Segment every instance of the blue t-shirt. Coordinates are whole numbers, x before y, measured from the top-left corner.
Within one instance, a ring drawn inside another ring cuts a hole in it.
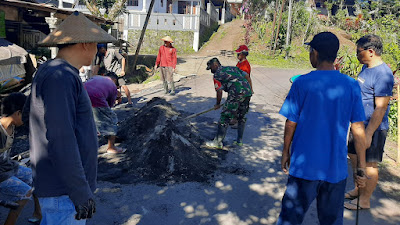
[[[384,63],[380,65],[372,68],[368,68],[364,66],[358,77],[358,81],[361,89],[362,99],[366,117],[364,124],[367,126],[375,109],[375,97],[379,97],[392,96],[392,91],[394,84],[394,78],[391,70],[388,66]],[[389,105],[380,125],[377,130],[388,130],[389,128],[388,121]]]
[[[360,122],[365,120],[365,116],[361,98],[360,88],[356,80],[337,71],[313,71],[296,79],[293,84],[279,113],[284,116],[289,120],[298,123],[294,135],[291,150],[291,162],[289,172],[292,176],[308,180],[320,180],[335,183],[339,182],[347,177],[347,133],[350,122]]]

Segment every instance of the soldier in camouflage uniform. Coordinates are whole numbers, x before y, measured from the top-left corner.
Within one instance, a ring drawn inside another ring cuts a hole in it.
[[[214,140],[206,143],[207,147],[217,148],[221,149],[223,146],[222,142],[225,137],[227,129],[230,124],[238,123],[238,127],[237,140],[233,143],[242,147],[242,141],[246,120],[246,115],[249,109],[249,104],[252,94],[251,79],[249,75],[236,67],[229,67],[222,66],[217,58],[213,58],[207,62],[207,70],[211,70],[214,75],[214,84],[217,94],[217,100],[214,108],[217,109],[221,107],[220,103],[222,98],[223,91],[228,93],[227,99],[223,106],[216,136]]]

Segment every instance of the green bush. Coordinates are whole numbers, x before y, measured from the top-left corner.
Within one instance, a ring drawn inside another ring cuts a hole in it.
[[[393,140],[397,140],[398,130],[397,120],[398,116],[398,103],[397,101],[393,101],[392,103],[391,101],[390,110],[388,115],[389,121],[389,132],[388,130],[389,135],[388,136]]]

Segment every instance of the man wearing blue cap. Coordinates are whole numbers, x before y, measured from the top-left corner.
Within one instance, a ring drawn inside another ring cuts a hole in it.
[[[350,123],[353,133],[358,160],[358,164],[356,182],[360,187],[365,185],[365,134],[364,123],[365,115],[358,83],[352,78],[335,70],[333,63],[336,59],[339,48],[339,40],[335,35],[329,32],[323,32],[314,36],[313,40],[308,44],[310,48],[310,63],[316,70],[298,78],[294,82],[279,113],[286,117],[284,137],[284,143],[281,162],[282,170],[289,175],[286,191],[282,200],[282,208],[277,225],[300,225],[312,201],[316,198],[319,222],[323,225],[343,225],[343,197],[346,183],[347,171],[347,148],[346,143],[348,127]]]

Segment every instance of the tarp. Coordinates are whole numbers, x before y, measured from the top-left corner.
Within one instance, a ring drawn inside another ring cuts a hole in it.
[[[21,64],[26,63],[26,58],[24,57],[28,54],[25,49],[15,44],[10,42],[5,39],[0,38],[0,65]]]
[[[5,81],[18,76],[25,75],[26,70],[25,72],[24,64],[14,64],[10,65],[0,65],[0,83],[4,82]]]

